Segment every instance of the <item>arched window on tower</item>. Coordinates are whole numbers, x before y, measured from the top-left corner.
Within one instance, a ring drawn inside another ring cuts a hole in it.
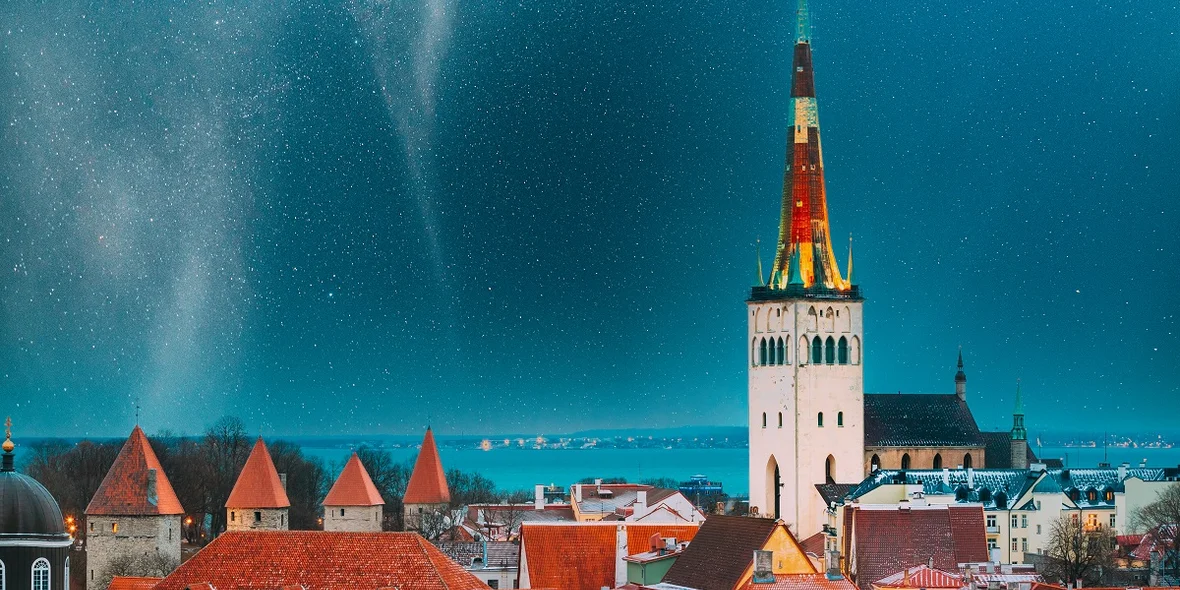
[[[941,454],[937,454],[934,456],[932,465],[933,469],[942,469],[942,459]]]
[[[847,365],[849,361],[849,351],[847,338],[842,336],[838,341],[837,350],[837,360],[839,365]]]
[[[835,460],[833,456],[829,455],[825,461],[825,477],[826,483],[831,484],[835,483],[834,477],[835,465]]]
[[[780,336],[777,340],[777,360],[776,364],[781,365],[785,364],[785,346],[784,339]]]
[[[809,341],[806,336],[800,338],[799,346],[797,350],[798,361],[799,365],[803,365],[807,363],[809,352]]]
[[[768,352],[766,339],[762,338],[759,345],[759,365],[763,366],[767,365],[768,359]]]
[[[870,460],[870,473],[874,472],[880,469],[880,459],[878,455],[874,454]]]
[[[910,469],[911,460],[909,455],[907,453],[902,455],[901,462],[901,469],[906,470]]]
[[[5,567],[3,561],[0,561],[0,590],[4,590],[7,588],[6,583],[6,572]]]
[[[859,336],[853,336],[850,343],[850,348],[849,355],[851,364],[856,365],[861,364],[860,341]]]
[[[823,345],[819,336],[815,336],[812,342],[812,364],[821,364],[823,361]]]
[[[807,319],[810,330],[814,332],[818,330],[818,317],[816,309],[814,307],[810,307],[807,313],[808,318]]]
[[[752,366],[758,366],[758,338],[753,338],[751,342],[750,357]]]
[[[850,308],[846,306],[843,311],[842,320],[842,330],[845,332],[851,332],[851,315]]]
[[[789,345],[791,336],[789,334],[784,337],[783,352],[783,360],[784,364],[790,363]]]
[[[817,424],[818,422],[818,427],[823,427],[824,425],[824,417],[822,412],[819,412],[818,415]]]
[[[767,416],[765,412],[763,412],[762,415],[762,428],[766,429],[767,425]]]
[[[778,416],[778,428],[782,429],[783,425],[783,413],[779,411]]]
[[[835,363],[835,342],[833,338],[829,336],[826,340],[825,345],[825,354],[826,364],[831,365]]]
[[[966,453],[964,457],[963,462],[963,468],[972,468],[973,466],[972,457],[970,453]]]
[[[825,330],[829,332],[835,332],[835,314],[834,309],[830,307],[824,312],[825,322]]]
[[[844,425],[844,415],[842,411],[838,412],[837,419],[837,426],[839,427],[843,427]]]
[[[32,590],[50,590],[50,565],[48,560],[44,558],[39,558],[32,564]]]

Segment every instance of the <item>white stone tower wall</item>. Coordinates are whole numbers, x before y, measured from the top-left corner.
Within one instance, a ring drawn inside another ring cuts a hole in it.
[[[227,508],[227,518],[226,531],[268,530],[277,531],[285,531],[289,529],[288,508],[269,508],[265,509],[251,508]],[[255,512],[260,512],[261,520],[255,520]]]
[[[777,516],[793,526],[802,538],[819,531],[826,520],[823,502],[814,486],[825,481],[825,463],[830,455],[835,461],[833,477],[838,483],[856,483],[864,478],[863,341],[863,304],[859,301],[797,299],[748,303],[750,453],[749,458],[751,504],[764,516]],[[845,337],[849,343],[849,364],[843,364],[812,363],[811,350],[801,351],[801,339],[806,337],[809,342],[817,335],[824,339]],[[784,364],[761,365],[760,339],[781,337],[787,342]],[[781,514],[774,514],[771,457],[777,461],[783,486],[780,498]],[[824,413],[824,425],[819,427],[818,412]],[[783,426],[778,425],[778,412],[783,412]],[[766,413],[766,427],[762,428],[762,415]],[[839,413],[843,412],[843,426],[839,425]],[[814,320],[808,310],[816,309]],[[831,307],[832,318],[825,316]]]
[[[182,515],[115,516],[88,515],[86,547],[87,558],[86,589],[105,589],[108,580],[103,581],[104,573],[113,560],[123,555],[147,556],[160,553],[179,566],[181,555]]]
[[[382,532],[383,506],[324,506],[324,531],[353,532]]]

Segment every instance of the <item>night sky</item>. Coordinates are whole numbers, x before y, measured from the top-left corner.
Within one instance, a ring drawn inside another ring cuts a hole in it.
[[[356,2],[48,3],[4,2],[0,19],[0,411],[13,415],[18,435],[126,435],[140,399],[145,429],[197,432],[222,414],[235,414],[262,434],[417,433],[429,421],[442,433],[563,433],[588,428],[744,424],[746,411],[745,298],[755,279],[755,240],[769,266],[780,203],[794,18],[792,2],[472,1]],[[832,234],[843,267],[848,234],[855,235],[856,279],[866,293],[866,391],[950,392],[957,348],[963,346],[972,408],[982,427],[1009,426],[1016,381],[1022,379],[1030,432],[1068,428],[1170,430],[1180,405],[1180,38],[1178,5],[1162,0],[1079,3],[1058,0],[907,3],[814,0],[813,41]]]

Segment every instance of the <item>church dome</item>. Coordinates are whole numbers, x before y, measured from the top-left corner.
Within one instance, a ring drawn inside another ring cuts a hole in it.
[[[59,506],[48,490],[33,478],[16,472],[13,467],[12,443],[9,439],[4,442],[2,464],[0,468],[0,539],[20,539],[57,541],[68,538]]]

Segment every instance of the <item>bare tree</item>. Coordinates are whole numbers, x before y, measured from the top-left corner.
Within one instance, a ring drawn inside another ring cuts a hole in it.
[[[494,519],[493,523],[500,531],[497,540],[514,540],[519,532],[519,528],[527,513],[534,510],[533,499],[533,494],[525,490],[512,491],[514,492],[501,493],[503,503],[487,516]]]
[[[326,471],[321,460],[315,457],[306,457],[299,446],[285,441],[275,441],[267,446],[277,471],[287,474],[287,486],[286,491],[291,505],[289,509],[289,521],[291,530],[313,530],[318,528],[318,520],[323,500],[326,495],[329,483]]]
[[[1154,501],[1142,507],[1132,515],[1133,521],[1138,530],[1145,530],[1150,538],[1155,541],[1155,547],[1159,554],[1159,562],[1152,564],[1153,574],[1166,576],[1173,579],[1180,575],[1180,549],[1175,542],[1180,521],[1180,483],[1169,486],[1162,490]]]
[[[1104,574],[1110,572],[1115,565],[1116,551],[1115,538],[1111,530],[1101,525],[1089,526],[1082,522],[1078,513],[1060,516],[1050,527],[1046,565],[1043,574],[1050,580],[1054,580],[1077,587],[1080,580],[1086,586],[1098,585]]]
[[[148,553],[140,555],[127,552],[114,556],[104,570],[99,575],[98,582],[94,587],[103,588],[109,586],[111,579],[116,576],[157,577],[162,578],[173,572],[179,565],[178,561],[159,553]]]
[[[211,536],[216,536],[226,525],[225,504],[250,451],[250,443],[244,426],[239,418],[227,416],[218,420],[207,430],[202,443],[202,449],[206,465],[208,492],[205,508],[211,518]]]

